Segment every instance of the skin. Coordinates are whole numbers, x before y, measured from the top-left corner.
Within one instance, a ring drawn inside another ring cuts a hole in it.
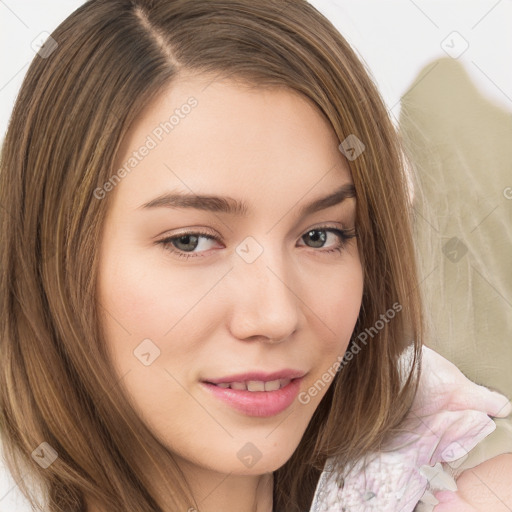
[[[511,485],[512,465],[512,453],[507,453],[492,458],[462,473],[457,480],[458,489],[456,493],[444,491],[434,494],[440,503],[434,507],[434,512],[479,512],[483,511],[504,512],[512,510],[512,490]]]
[[[203,512],[267,512],[272,510],[272,472],[282,466],[294,452],[327,386],[305,405],[296,400],[287,410],[269,418],[252,417],[236,411],[207,392],[199,381],[251,370],[273,371],[291,367],[306,372],[300,391],[310,389],[346,350],[361,307],[363,276],[356,237],[344,241],[338,234],[324,229],[314,234],[326,237],[324,243],[307,236],[310,229],[325,227],[350,230],[355,223],[355,198],[305,216],[299,216],[300,207],[352,181],[346,160],[338,149],[339,142],[329,123],[310,101],[288,89],[251,89],[231,80],[213,82],[205,77],[184,75],[153,100],[134,125],[121,149],[120,166],[146,141],[149,134],[192,95],[199,104],[109,192],[112,196],[101,242],[98,293],[103,326],[117,376],[144,421],[173,454],[188,479]],[[162,193],[178,189],[183,192],[229,196],[248,203],[248,217],[183,208],[139,208]],[[205,230],[218,240],[199,239],[198,244],[176,240],[173,248],[191,251],[199,256],[181,260],[158,241],[198,230]],[[160,356],[146,367],[133,352],[148,337],[160,349]],[[250,441],[262,456],[251,468],[242,463],[236,453]],[[242,243],[251,236],[264,251],[250,264],[235,251],[247,247],[252,255],[258,246]],[[341,252],[325,252],[342,244]]]

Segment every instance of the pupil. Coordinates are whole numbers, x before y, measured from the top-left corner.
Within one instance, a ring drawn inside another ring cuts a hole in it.
[[[197,239],[197,236],[191,235],[183,235],[178,239],[178,243],[184,243],[182,244],[187,245],[191,244],[194,245],[197,241],[197,240],[194,242],[189,241],[192,239]],[[190,247],[188,249],[192,250],[196,247]]]
[[[317,230],[313,230],[309,232],[308,235],[312,240],[314,242],[320,241],[320,247],[325,241],[325,233],[322,231]],[[315,233],[319,234],[320,232],[321,234],[316,236],[314,235]],[[313,237],[312,235],[313,233]]]

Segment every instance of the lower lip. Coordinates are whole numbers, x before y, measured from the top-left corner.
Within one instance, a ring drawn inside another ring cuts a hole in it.
[[[270,417],[279,414],[288,408],[294,401],[298,394],[302,378],[296,378],[283,388],[273,391],[259,391],[253,392],[245,390],[236,390],[229,388],[223,388],[207,382],[202,382],[203,386],[218,398],[242,413],[249,416],[260,417]]]

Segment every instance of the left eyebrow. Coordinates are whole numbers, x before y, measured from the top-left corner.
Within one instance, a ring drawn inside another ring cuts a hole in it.
[[[311,214],[341,203],[347,199],[356,197],[354,184],[350,183],[346,183],[333,193],[325,197],[316,199],[300,208],[299,213],[300,216],[306,216]]]
[[[247,204],[231,197],[226,197],[207,195],[200,195],[184,193],[171,193],[163,194],[152,200],[140,206],[139,208],[148,209],[160,207],[175,208],[189,208],[241,216],[247,216],[249,211]],[[300,208],[299,213],[300,216],[305,216],[338,204],[349,198],[355,198],[355,186],[351,183],[346,183],[330,195],[316,199]]]

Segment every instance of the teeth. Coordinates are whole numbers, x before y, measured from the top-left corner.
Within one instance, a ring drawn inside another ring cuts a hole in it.
[[[272,381],[266,382],[264,386],[266,392],[267,391],[272,391],[280,389],[281,385],[281,384],[280,380],[276,380]]]
[[[280,389],[288,385],[291,381],[291,379],[279,379],[271,381],[266,382],[260,381],[255,381],[223,383],[218,383],[217,386],[223,388],[230,388],[236,390],[247,390],[252,392],[271,391],[275,391]]]
[[[265,383],[262,381],[247,381],[247,390],[250,391],[265,391]]]

